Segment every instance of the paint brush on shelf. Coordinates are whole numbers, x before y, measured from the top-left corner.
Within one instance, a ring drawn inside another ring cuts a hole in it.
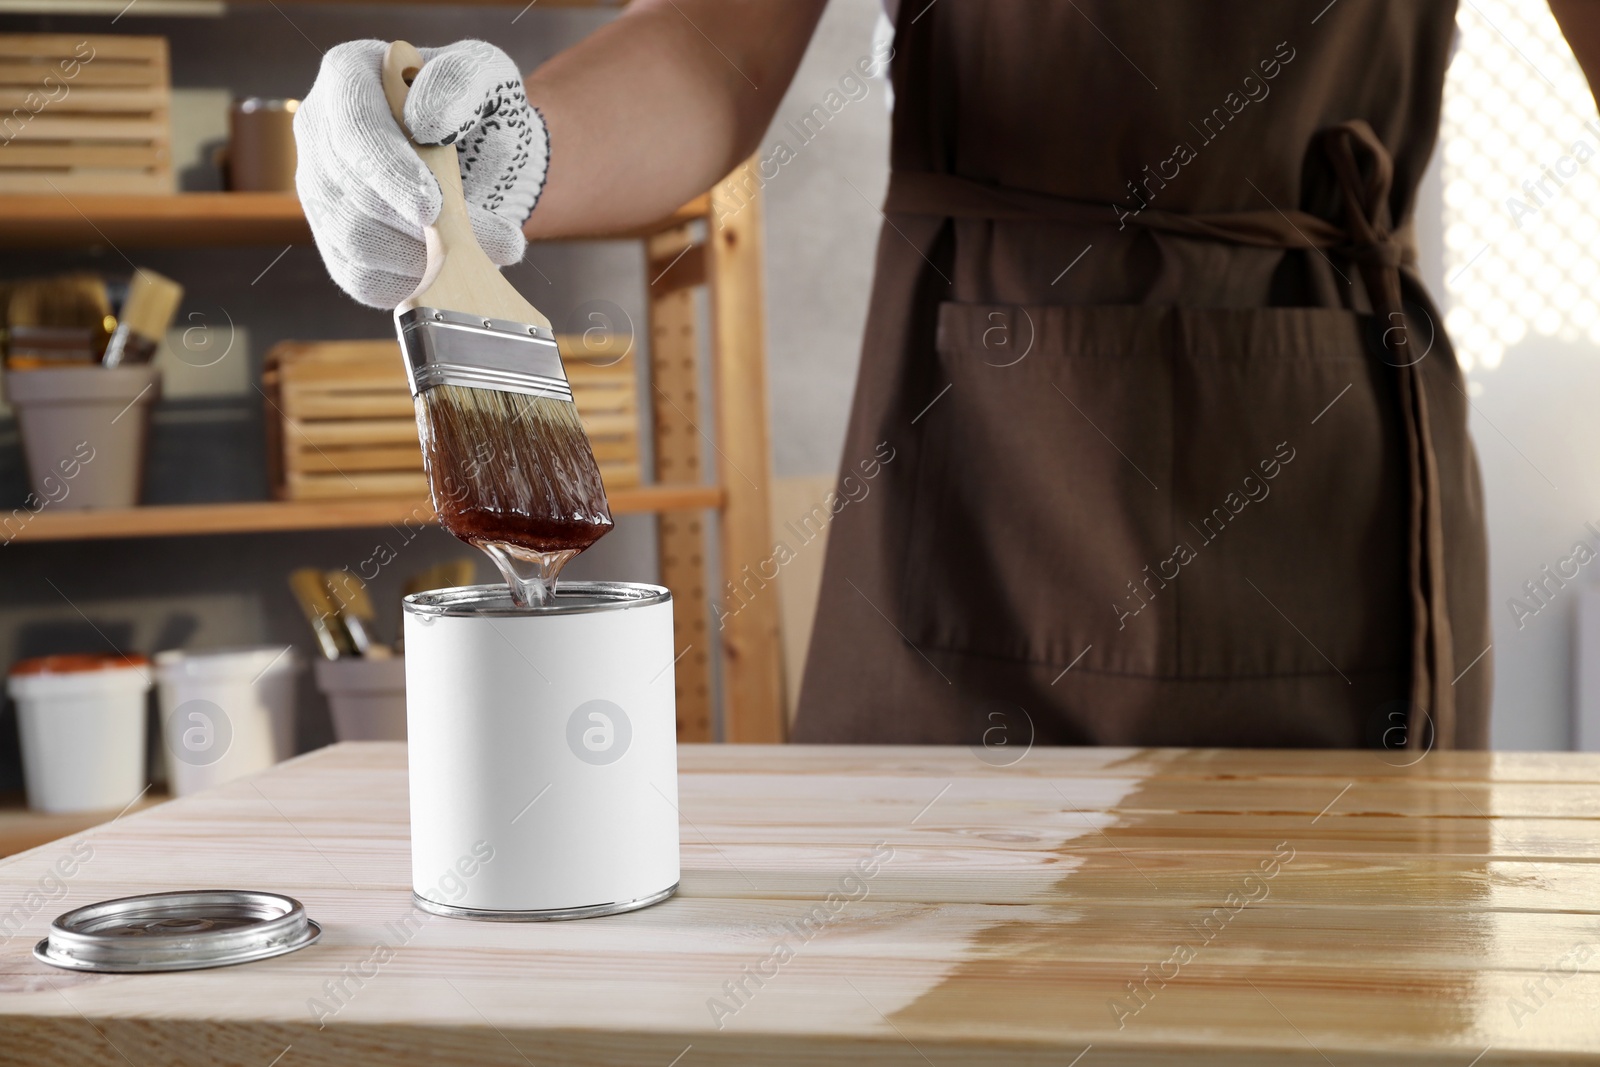
[[[43,278],[26,279],[8,285],[5,300],[5,324],[7,328],[6,365],[12,370],[90,363],[100,360],[115,324],[105,281],[98,274],[79,272]]]
[[[367,658],[388,658],[392,653],[388,647],[375,639],[373,632],[375,613],[371,599],[364,582],[346,570],[331,570],[324,573],[325,584],[330,594],[340,620],[350,637],[358,655]]]
[[[358,655],[354,642],[341,621],[337,604],[330,593],[323,572],[308,567],[295,570],[289,576],[290,588],[313,631],[322,654],[328,659],[337,659]]]
[[[146,268],[136,268],[115,329],[106,347],[102,362],[106,367],[115,367],[125,363],[148,363],[154,356],[162,339],[175,316],[183,295],[183,286]]]

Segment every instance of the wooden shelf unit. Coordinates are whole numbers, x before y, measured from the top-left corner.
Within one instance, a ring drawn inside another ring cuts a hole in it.
[[[533,6],[530,0],[353,0],[356,3],[381,3],[422,4],[468,6],[495,6],[524,8]],[[602,8],[619,9],[625,6],[630,0],[535,0],[541,8],[559,7],[580,8]],[[286,6],[306,6],[315,7],[335,3],[348,3],[352,0],[283,0]],[[241,0],[251,4],[268,2],[266,0]]]
[[[293,194],[200,192],[173,194],[0,194],[0,247],[66,247],[88,245],[143,247],[304,244],[312,238],[298,199]]]
[[[715,189],[651,227],[566,240],[643,240],[646,252],[656,484],[616,491],[610,498],[615,513],[657,512],[662,583],[674,591],[678,725],[682,741],[708,741],[716,735],[712,655],[719,655],[725,741],[780,742],[786,734],[777,598],[757,597],[711,626],[715,587],[732,589],[771,552],[768,489],[772,471],[767,416],[759,190],[736,172]],[[297,199],[291,194],[189,193],[170,195],[63,195],[0,195],[0,247],[249,245],[310,242],[309,230]],[[0,522],[0,538],[27,542],[352,528],[427,520],[432,510],[417,501],[364,500],[336,502],[261,502],[149,507],[97,512],[51,511]],[[709,337],[701,337],[694,294],[709,292]],[[713,441],[717,469],[710,477],[701,462],[701,441]],[[712,397],[701,395],[702,347],[709,351]],[[712,567],[710,511],[715,516],[718,550]],[[718,217],[712,203],[739,205]]]
[[[152,506],[99,510],[45,509],[33,516],[11,516],[10,526],[0,514],[0,542],[32,542],[345,529],[434,522],[435,514],[426,499],[365,499],[293,501],[263,501]],[[716,509],[723,505],[723,491],[712,485],[657,485],[612,490],[607,496],[613,514],[653,513],[667,510]]]
[[[610,492],[614,514],[657,513],[662,582],[674,591],[678,736],[685,742],[713,740],[712,655],[720,656],[724,741],[762,743],[784,740],[783,669],[776,597],[759,597],[711,629],[711,511],[721,538],[716,577],[728,589],[771,552],[768,487],[772,475],[768,432],[759,190],[731,178],[654,225],[628,231],[563,237],[562,241],[639,240],[646,242],[652,391],[658,484]],[[89,194],[67,191],[43,194],[0,194],[0,248],[271,246],[310,244],[312,236],[297,197],[288,193]],[[326,502],[255,502],[159,506],[87,512],[45,510],[27,518],[19,530],[0,519],[0,543],[364,528],[431,520],[433,510],[425,501],[357,500]],[[44,815],[22,809],[18,798],[0,798],[0,857],[100,824],[110,814]],[[710,291],[711,426],[699,393],[701,342],[693,302],[697,288]],[[720,486],[704,478],[697,445],[713,425]],[[627,0],[540,0],[542,6],[620,8]],[[712,198],[740,209],[718,225]],[[527,0],[470,0],[522,8]],[[133,810],[167,799],[148,795]],[[455,0],[401,0],[435,4]]]
[[[73,247],[87,245],[159,247],[309,244],[312,236],[297,197],[290,193],[191,192],[172,194],[0,194],[0,247]],[[656,225],[617,233],[576,236],[562,240],[621,240],[646,238],[664,228],[705,217],[710,211],[708,199],[702,196]]]
[[[643,234],[649,290],[649,350],[655,473],[658,482],[676,484],[714,481],[725,495],[718,518],[717,581],[710,582],[710,537],[699,513],[664,510],[657,523],[661,583],[673,590],[679,739],[713,740],[712,652],[720,650],[724,741],[772,744],[786,739],[782,652],[776,596],[754,596],[737,611],[721,614],[714,631],[709,624],[718,590],[734,590],[751,571],[758,571],[772,551],[769,491],[773,471],[768,427],[760,191],[746,176],[747,163],[702,197]],[[709,348],[712,395],[706,405],[701,398],[701,338],[695,291],[709,294]],[[701,440],[712,443],[715,478],[707,479],[702,469]],[[715,205],[737,205],[737,210],[719,212]]]

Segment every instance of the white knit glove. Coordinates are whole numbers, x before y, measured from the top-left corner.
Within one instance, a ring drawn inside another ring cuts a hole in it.
[[[317,245],[334,281],[355,299],[372,307],[393,308],[417,289],[425,269],[424,227],[436,221],[441,207],[441,190],[390,113],[380,80],[386,41],[362,40],[338,45],[327,53],[314,83],[293,120],[298,153],[297,189]],[[521,71],[506,53],[483,41],[467,40],[443,47],[419,49],[426,62],[410,90],[405,107],[406,124],[420,144],[457,144],[465,199],[477,240],[493,262],[502,266],[520,261],[527,246],[521,229],[542,192],[548,161],[548,135],[543,119],[526,101]]]

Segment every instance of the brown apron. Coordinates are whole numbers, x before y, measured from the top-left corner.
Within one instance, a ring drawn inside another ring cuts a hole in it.
[[[918,0],[901,5],[893,74],[896,95],[892,166],[872,304],[795,736],[798,741],[942,742],[1083,743],[1155,745],[1484,747],[1491,689],[1485,534],[1464,386],[1440,318],[1411,267],[1408,215],[1434,140],[1454,21],[1454,0],[1264,3]]]

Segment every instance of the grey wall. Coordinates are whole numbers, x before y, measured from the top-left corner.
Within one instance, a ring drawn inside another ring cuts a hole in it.
[[[875,249],[881,218],[878,209],[887,182],[889,110],[887,76],[870,83],[866,96],[842,107],[817,137],[802,146],[787,125],[824,100],[856,62],[871,55],[872,33],[882,10],[877,0],[832,0],[806,57],[762,145],[761,156],[770,157],[780,139],[797,154],[767,186],[767,291],[775,463],[779,477],[834,471],[838,463],[859,355]]]

